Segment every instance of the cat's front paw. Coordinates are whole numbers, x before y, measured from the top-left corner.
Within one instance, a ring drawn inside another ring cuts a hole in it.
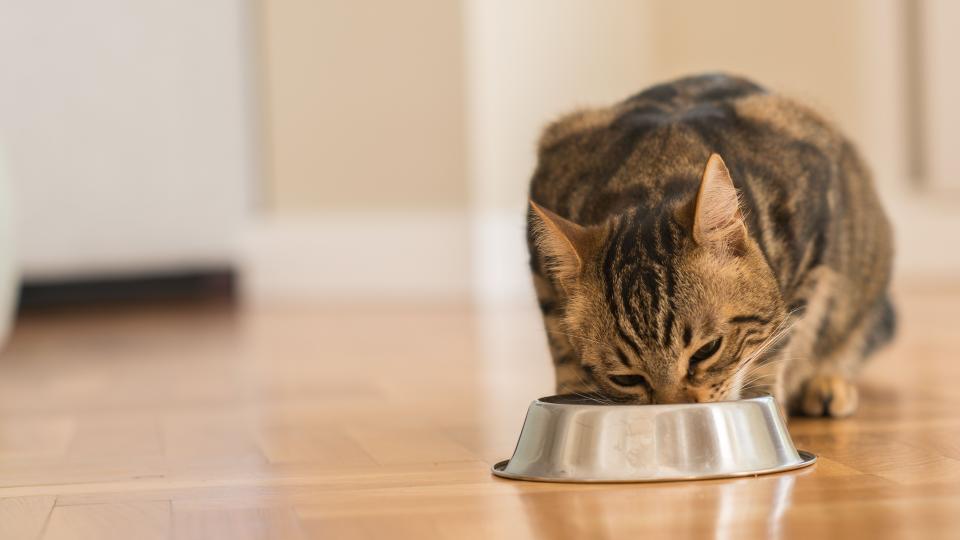
[[[856,411],[858,404],[858,391],[855,385],[843,377],[836,375],[816,375],[807,381],[803,391],[801,403],[801,410],[805,415],[813,417],[827,416],[837,418],[849,416]]]

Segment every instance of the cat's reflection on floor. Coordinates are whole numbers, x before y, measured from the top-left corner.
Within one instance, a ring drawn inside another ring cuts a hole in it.
[[[792,494],[796,477],[809,471],[800,471],[787,474],[738,479],[696,482],[609,485],[583,491],[531,492],[522,495],[529,530],[535,538],[579,539],[584,538],[611,539],[648,534],[652,537],[665,530],[675,531],[674,538],[714,538],[718,540],[759,537],[781,538],[783,516],[791,504]]]

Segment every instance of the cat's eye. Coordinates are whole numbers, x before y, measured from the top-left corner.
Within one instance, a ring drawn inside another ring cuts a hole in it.
[[[612,375],[608,378],[615,384],[622,387],[626,387],[647,386],[647,381],[643,376],[639,375]]]
[[[701,347],[696,351],[694,352],[689,361],[691,369],[698,363],[710,358],[719,350],[722,343],[722,338],[719,337]]]

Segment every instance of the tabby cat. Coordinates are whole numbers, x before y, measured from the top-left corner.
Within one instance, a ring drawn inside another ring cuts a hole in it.
[[[888,297],[892,252],[891,230],[868,172],[852,143],[812,110],[739,77],[702,74],[655,86],[610,107],[577,111],[548,126],[540,140],[538,165],[531,182],[528,236],[534,282],[546,326],[559,393],[583,393],[601,401],[649,403],[707,402],[772,393],[786,409],[810,415],[840,417],[854,413],[859,399],[854,379],[865,358],[891,338],[896,317]]]

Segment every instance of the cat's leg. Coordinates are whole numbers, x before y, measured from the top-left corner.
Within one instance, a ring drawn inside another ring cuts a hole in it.
[[[893,338],[896,332],[897,320],[896,311],[888,295],[884,294],[878,302],[872,314],[872,324],[865,338],[864,347],[864,357],[867,357],[889,343]]]
[[[893,334],[895,323],[895,315],[889,299],[884,295],[870,311],[860,324],[832,349],[825,351],[816,351],[821,357],[812,359],[811,370],[803,380],[796,404],[798,410],[808,416],[846,417],[854,413],[859,405],[859,394],[854,381],[865,360],[870,354],[889,341]]]
[[[789,307],[792,316],[791,333],[777,379],[779,392],[778,399],[786,411],[821,417],[824,403],[837,407],[837,412],[851,413],[850,404],[855,408],[855,390],[845,377],[838,373],[836,367],[847,363],[838,359],[836,353],[824,354],[822,333],[831,326],[835,314],[835,296],[841,290],[835,286],[837,276],[826,267],[820,267],[811,271],[799,288]],[[833,393],[842,394],[842,398],[833,404]],[[822,410],[815,410],[814,401]]]
[[[799,406],[804,415],[813,417],[822,416],[828,416],[838,418],[849,416],[855,412],[859,404],[858,391],[856,386],[848,376],[837,373],[820,373],[805,382],[802,398]]]
[[[590,375],[585,373],[578,359],[577,353],[562,326],[560,305],[561,300],[553,284],[547,279],[537,274],[533,274],[534,285],[543,319],[549,348],[555,370],[555,385],[557,394],[570,393],[582,393],[591,392],[596,389],[590,384]]]

